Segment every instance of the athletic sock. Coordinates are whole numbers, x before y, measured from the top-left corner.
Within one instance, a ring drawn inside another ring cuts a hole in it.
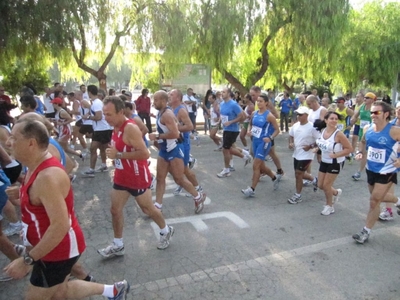
[[[154,203],[154,204],[156,208],[161,209],[162,209],[162,204],[160,204],[157,202]]]
[[[160,232],[161,235],[164,235],[169,233],[169,229],[167,225],[166,224],[165,228],[161,229]]]
[[[367,231],[367,232],[369,235],[371,231],[372,230],[366,227],[362,228],[366,231]]]
[[[109,298],[113,298],[115,297],[114,290],[114,285],[104,285],[103,295],[102,293],[102,295]]]
[[[398,200],[396,204],[394,205],[399,206],[400,206],[400,197],[398,197]]]
[[[114,241],[113,241],[116,246],[118,247],[122,247],[123,245],[123,238],[114,238]]]

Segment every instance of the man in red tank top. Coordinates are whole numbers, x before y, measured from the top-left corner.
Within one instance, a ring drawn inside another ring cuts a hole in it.
[[[79,280],[69,281],[71,270],[74,265],[86,247],[84,237],[75,215],[73,193],[69,178],[60,162],[48,152],[49,138],[46,127],[40,121],[25,119],[19,120],[13,128],[10,137],[7,142],[15,158],[28,168],[20,193],[22,222],[23,222],[23,243],[31,248],[23,256],[11,262],[4,270],[6,274],[16,279],[21,278],[27,274],[29,270],[33,266],[30,282],[25,299],[79,299],[94,295],[102,295],[111,299],[122,299],[129,290],[129,285],[126,280],[110,285],[105,285]]]
[[[134,120],[130,120],[124,116],[125,103],[118,96],[109,96],[104,99],[103,113],[107,122],[114,127],[112,136],[111,147],[106,149],[106,153],[109,159],[114,159],[115,171],[113,188],[111,192],[111,210],[114,233],[114,239],[112,244],[105,248],[97,250],[99,254],[106,258],[114,256],[123,255],[125,251],[122,237],[124,221],[123,209],[130,195],[134,196],[138,204],[144,213],[148,215],[160,228],[160,241],[157,248],[161,250],[166,249],[169,245],[170,238],[174,233],[174,228],[167,225],[161,212],[153,205],[151,191],[149,188],[152,180],[148,165],[149,152],[145,144],[140,130]]]

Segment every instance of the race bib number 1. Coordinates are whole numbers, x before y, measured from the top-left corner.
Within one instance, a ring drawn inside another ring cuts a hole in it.
[[[372,147],[368,147],[367,159],[372,162],[379,163],[385,163],[386,151],[387,150],[374,148]]]

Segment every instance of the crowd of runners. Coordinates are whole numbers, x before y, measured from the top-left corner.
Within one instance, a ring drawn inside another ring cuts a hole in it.
[[[206,198],[206,188],[200,184],[193,168],[197,160],[190,155],[192,141],[199,142],[196,126],[196,110],[198,102],[190,88],[185,95],[177,88],[168,92],[162,90],[155,92],[151,102],[148,89],[143,89],[140,97],[135,100],[129,90],[117,96],[112,89],[107,93],[94,85],[82,86],[76,91],[65,93],[61,85],[56,84],[39,99],[33,87],[26,87],[21,90],[19,100],[22,113],[18,118],[11,117],[10,111],[15,107],[0,88],[0,210],[9,223],[3,231],[0,224],[0,249],[11,261],[3,270],[1,281],[18,279],[30,274],[30,282],[25,299],[47,299],[82,298],[92,295],[102,295],[111,299],[124,299],[130,288],[127,279],[110,285],[97,283],[78,261],[86,246],[83,232],[74,213],[72,181],[96,177],[96,173],[108,171],[107,158],[112,160],[115,169],[111,191],[110,209],[114,238],[106,247],[96,250],[103,258],[124,255],[124,206],[132,195],[141,209],[158,225],[160,232],[158,250],[167,249],[175,230],[167,224],[162,212],[167,174],[171,175],[176,184],[175,195],[186,191],[192,199],[194,215],[202,212]],[[243,197],[254,197],[260,178],[268,176],[273,183],[273,190],[278,189],[284,172],[274,142],[284,130],[288,133],[288,148],[293,150],[293,171],[285,170],[286,174],[295,178],[295,193],[287,198],[289,204],[301,204],[303,186],[312,184],[314,191],[323,190],[326,200],[320,215],[328,216],[334,213],[334,204],[342,196],[342,189],[333,187],[346,159],[351,163],[356,159],[361,167],[351,178],[358,181],[365,168],[370,195],[370,208],[365,225],[353,238],[359,244],[368,240],[371,230],[377,220],[393,220],[393,207],[400,207],[400,199],[393,194],[400,162],[397,147],[400,140],[400,104],[396,106],[394,119],[391,104],[377,100],[376,94],[359,92],[354,102],[348,97],[339,97],[333,104],[325,94],[321,100],[314,91],[300,94],[292,101],[286,91],[277,106],[271,93],[263,93],[260,87],[253,86],[243,99],[228,88],[215,92],[209,90],[201,104],[205,118],[204,129],[216,147],[214,151],[221,152],[222,169],[214,171],[218,178],[229,178],[235,170],[233,156],[241,158],[245,167],[252,164],[252,176],[248,186],[241,190]],[[156,146],[158,150],[156,174],[149,172],[150,144]],[[75,173],[77,161],[89,160],[89,168],[80,174]],[[21,244],[13,244],[7,236],[21,235]],[[319,164],[318,174],[311,174],[311,163]],[[273,161],[276,171],[267,166],[266,161]],[[151,123],[151,116],[156,118],[155,132]],[[152,106],[159,112],[155,116],[151,112]],[[243,147],[239,147],[238,136]],[[100,165],[96,167],[100,154]],[[155,203],[151,200],[155,192]],[[379,205],[385,201],[385,208]],[[71,275],[77,279],[70,280]]]

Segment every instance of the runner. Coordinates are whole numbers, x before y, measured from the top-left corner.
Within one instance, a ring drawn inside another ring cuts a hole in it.
[[[322,132],[316,143],[321,152],[321,160],[318,177],[318,187],[324,191],[326,199],[326,204],[321,213],[323,215],[329,215],[335,212],[333,204],[338,201],[342,193],[342,190],[333,188],[333,185],[338,175],[345,160],[345,156],[352,152],[351,145],[344,133],[340,130],[338,125],[342,120],[342,115],[336,112],[329,112],[324,116],[325,122],[322,123],[325,127]]]
[[[382,101],[378,101],[372,104],[370,112],[373,124],[364,126],[364,133],[361,142],[363,153],[367,153],[367,163],[366,168],[368,183],[370,194],[370,208],[367,216],[366,223],[361,232],[353,235],[353,239],[358,243],[363,244],[370,236],[371,230],[378,219],[380,211],[380,202],[389,202],[396,203],[396,206],[400,207],[400,199],[393,196],[391,199],[387,199],[386,195],[390,189],[393,183],[397,185],[397,170],[400,166],[400,161],[398,158],[398,143],[400,140],[400,128],[389,123],[390,116],[392,109],[390,105]],[[362,154],[358,154],[356,158],[361,158]],[[367,92],[366,97],[369,96]]]
[[[268,154],[270,150],[272,142],[277,135],[279,135],[279,127],[275,117],[267,109],[267,104],[269,100],[267,94],[261,94],[257,101],[259,110],[255,111],[250,118],[249,135],[253,137],[252,146],[254,153],[253,170],[252,185],[246,188],[241,190],[244,195],[248,197],[255,195],[255,189],[259,181],[261,173],[266,174],[271,177],[275,191],[279,187],[279,183],[282,175],[273,173],[265,164],[265,158]],[[268,133],[270,132],[269,127],[275,129],[271,135]]]
[[[156,190],[156,202],[161,204],[165,190],[166,182],[166,177],[169,171],[171,173],[176,184],[183,187],[193,198],[195,205],[195,213],[199,213],[203,210],[206,194],[197,191],[191,183],[184,175],[184,156],[182,146],[182,139],[180,135],[176,119],[172,111],[167,107],[168,99],[168,94],[164,91],[159,91],[154,94],[154,106],[159,112],[157,119],[157,129],[158,133],[153,133],[149,134],[149,139],[152,141],[156,141],[159,149],[159,155],[157,159],[157,173],[156,177],[157,181]]]

